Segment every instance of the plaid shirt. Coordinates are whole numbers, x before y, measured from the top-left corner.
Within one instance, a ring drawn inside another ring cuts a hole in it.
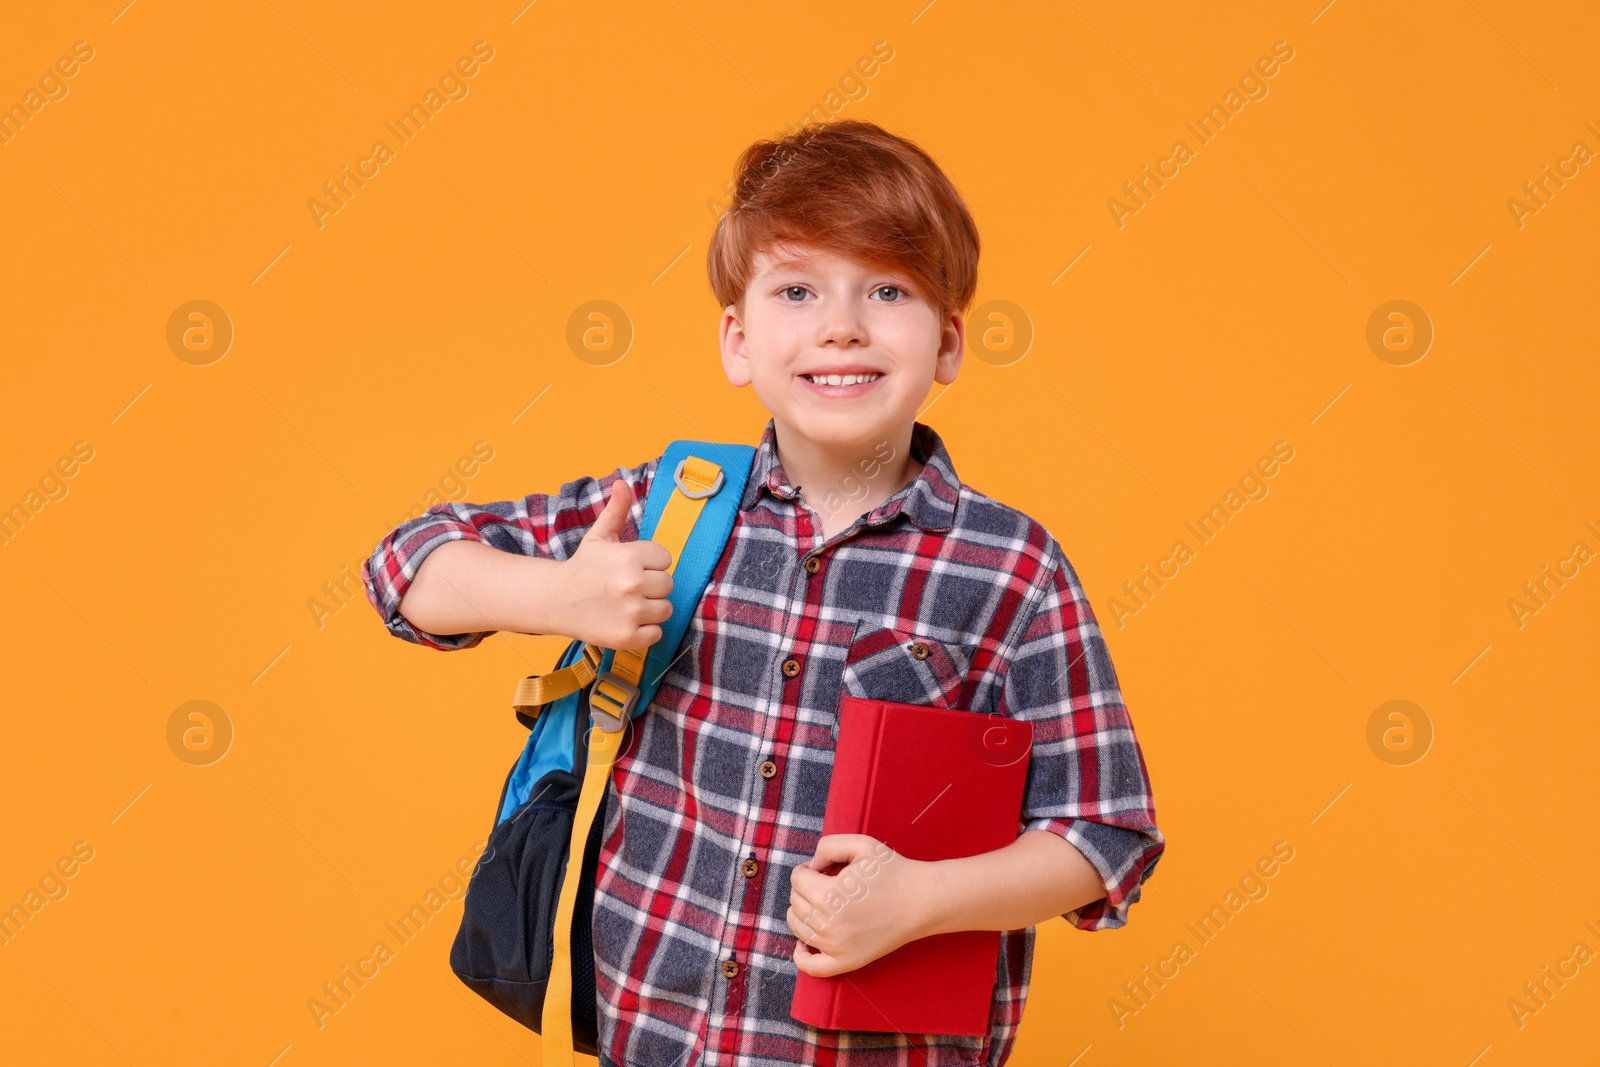
[[[791,485],[776,457],[774,423],[768,420],[726,550],[652,704],[617,757],[608,794],[593,918],[602,1052],[625,1067],[815,1064],[848,1067],[998,1066],[1009,1057],[1028,992],[1035,928],[1002,932],[988,1035],[980,1037],[822,1030],[791,1019],[795,940],[786,923],[792,868],[813,856],[826,804],[841,693],[1023,718],[1035,726],[1020,827],[1066,837],[1100,873],[1107,896],[1064,917],[1084,931],[1122,926],[1164,849],[1142,755],[1098,624],[1076,575],[1053,536],[1031,518],[961,483],[938,434],[916,422],[910,450],[924,466],[913,482],[827,540],[812,509],[829,498]],[[558,493],[493,504],[444,503],[386,536],[363,569],[370,599],[393,635],[443,651],[473,647],[488,634],[435,635],[415,630],[395,609],[426,553],[453,538],[480,540],[507,551],[562,560],[571,556],[622,477],[633,487],[634,505],[622,539],[635,539],[657,460],[566,483]],[[918,661],[909,650],[919,640],[930,652]]]

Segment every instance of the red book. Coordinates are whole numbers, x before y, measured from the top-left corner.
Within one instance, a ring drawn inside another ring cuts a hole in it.
[[[883,841],[902,857],[931,861],[975,855],[1004,847],[1017,838],[1033,724],[994,715],[845,696],[841,701],[839,732],[821,834],[861,833]],[[792,1018],[822,1028],[929,1034],[979,1036],[988,1032],[1001,932],[960,930],[911,941],[860,968],[827,978],[798,973],[791,1010]],[[861,896],[860,888],[840,886],[840,894]],[[863,879],[866,894],[871,892],[871,877]]]

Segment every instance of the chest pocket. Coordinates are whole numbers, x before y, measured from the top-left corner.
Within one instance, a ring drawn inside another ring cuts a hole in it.
[[[841,698],[846,695],[933,707],[960,709],[966,665],[956,658],[960,652],[932,639],[898,629],[873,627],[859,622],[846,655],[841,678]],[[838,718],[836,714],[831,725],[831,733],[837,740]]]

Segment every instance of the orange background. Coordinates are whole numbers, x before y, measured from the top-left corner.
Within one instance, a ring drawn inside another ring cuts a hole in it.
[[[439,655],[389,637],[363,596],[325,594],[481,440],[494,450],[456,498],[500,501],[643,461],[678,436],[755,442],[766,412],[721,376],[703,260],[716,205],[740,149],[831,103],[926,145],[968,197],[984,239],[979,302],[1011,301],[1010,320],[975,316],[962,375],[926,409],[966,482],[1039,518],[1062,540],[1102,618],[1146,756],[1169,849],[1126,929],[1093,935],[1045,923],[1014,1063],[1543,1064],[1594,1056],[1600,969],[1592,960],[1520,1025],[1507,1002],[1583,943],[1600,952],[1594,648],[1600,581],[1591,562],[1521,625],[1506,603],[1581,542],[1600,550],[1594,307],[1600,164],[1589,162],[1522,225],[1506,203],[1583,141],[1600,151],[1599,13],[1584,3],[1245,4],[1205,13],[1106,3],[825,5],[496,3],[359,9],[289,0],[231,6],[110,3],[18,8],[0,35],[0,103],[17,102],[81,39],[94,55],[0,152],[4,199],[0,507],[18,505],[80,440],[94,453],[0,552],[6,654],[0,905],[18,901],[80,840],[94,855],[0,952],[0,1040],[15,1063],[537,1063],[538,1040],[464,991],[446,966],[460,905],[452,904],[319,1031],[306,1005],[482,838],[523,733],[506,706],[516,679],[551,665],[564,641],[502,634],[467,654]],[[342,210],[317,225],[307,204],[480,39],[494,57]],[[1106,202],[1157,160],[1279,40],[1294,59],[1120,229]],[[1295,457],[1136,614],[1113,622],[1112,599],[1281,440]],[[1422,308],[1436,335],[1423,359],[1395,367],[1367,346],[1368,317],[1394,298]],[[235,330],[224,357],[198,367],[167,344],[168,318],[195,298],[218,304]],[[168,719],[191,699],[218,706],[235,733],[221,761],[194,767],[168,746]],[[634,333],[626,353],[579,358],[566,339],[573,310],[596,298],[615,303]],[[1207,945],[1187,930],[1282,840],[1294,855]],[[1194,956],[1140,1004],[1123,990],[1182,939]],[[1410,734],[1369,744],[1369,719],[1391,699],[1414,703]],[[852,99],[828,95],[879,40],[894,51]],[[1022,359],[1004,331],[1033,331]]]

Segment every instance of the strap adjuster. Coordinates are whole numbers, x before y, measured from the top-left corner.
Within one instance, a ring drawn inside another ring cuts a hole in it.
[[[674,471],[674,480],[678,489],[687,497],[691,499],[702,499],[713,495],[719,491],[723,485],[725,480],[724,471],[719,467],[717,471],[714,483],[707,489],[692,489],[685,482],[683,472],[688,457],[684,457],[678,463]]]
[[[608,734],[620,731],[632,716],[640,694],[638,686],[617,675],[614,671],[608,669],[597,677],[590,692],[590,712],[597,722]],[[603,683],[623,692],[624,698],[621,702],[601,688]]]

